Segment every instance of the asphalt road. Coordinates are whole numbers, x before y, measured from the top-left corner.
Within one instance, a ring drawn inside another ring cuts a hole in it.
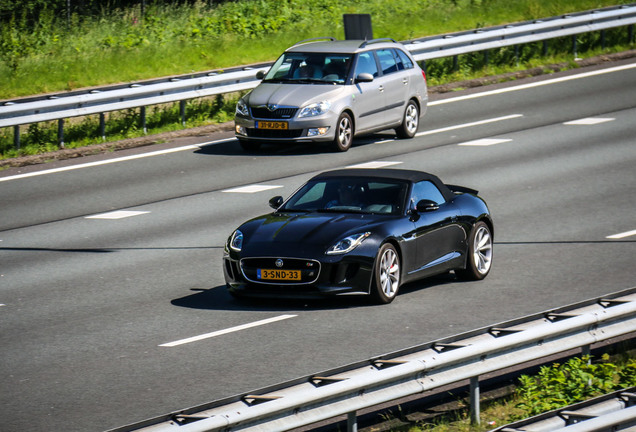
[[[635,286],[636,220],[636,63],[625,62],[447,95],[432,101],[417,138],[397,141],[390,132],[357,140],[348,153],[338,154],[310,146],[268,147],[257,153],[244,153],[229,135],[183,140],[153,147],[0,172],[0,431],[101,431],[481,327]],[[287,195],[315,172],[370,162],[395,163],[395,167],[431,171],[447,182],[478,189],[489,205],[495,219],[495,253],[492,273],[482,282],[462,283],[446,276],[406,286],[392,305],[376,306],[351,298],[312,302],[284,301],[238,302],[225,292],[221,266],[222,247],[228,235],[243,220],[270,211],[267,202],[272,195]],[[236,188],[254,185],[250,193]]]

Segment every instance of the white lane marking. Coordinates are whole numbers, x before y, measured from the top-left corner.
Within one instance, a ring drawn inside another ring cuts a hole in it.
[[[461,146],[488,146],[513,141],[510,139],[481,139],[477,140],[460,143],[457,145]]]
[[[162,155],[190,150],[197,150],[205,146],[213,144],[218,144],[235,140],[234,138],[207,142],[195,145],[191,145],[169,149],[150,152],[141,154],[122,157],[112,159],[81,164],[58,168],[39,171],[0,178],[0,182],[32,177],[68,171],[85,168],[104,165],[126,161]]]
[[[616,119],[614,118],[597,118],[592,117],[588,118],[585,118],[577,120],[566,122],[562,124],[566,125],[594,125],[603,123],[613,121]]]
[[[372,162],[368,162],[354,165],[346,166],[346,168],[352,168],[356,169],[365,168],[370,168],[374,169],[379,168],[396,165],[403,163],[404,162],[392,161],[370,161]]]
[[[608,239],[620,239],[636,235],[636,230],[633,230],[629,231],[612,235],[605,237]]]
[[[240,187],[224,190],[221,192],[232,193],[254,193],[284,187],[279,185],[264,185],[254,184],[256,185],[251,185]]]
[[[475,126],[501,121],[508,120],[516,118],[523,117],[523,114],[514,114],[490,119],[489,119],[468,123],[427,131],[424,131],[416,134],[417,137],[460,129]]]
[[[264,325],[271,323],[296,317],[298,315],[282,315],[279,316],[254,322],[226,329],[180,340],[159,345],[161,347],[173,347],[214,337],[246,329]]]
[[[114,211],[106,213],[84,217],[87,219],[106,219],[110,220],[121,219],[140,215],[149,213],[151,212],[145,211]]]
[[[460,101],[495,95],[537,87],[549,85],[563,82],[611,73],[636,68],[636,64],[629,64],[605,69],[568,76],[530,83],[489,91],[467,95],[437,101],[429,102],[427,106],[432,106],[445,104]]]

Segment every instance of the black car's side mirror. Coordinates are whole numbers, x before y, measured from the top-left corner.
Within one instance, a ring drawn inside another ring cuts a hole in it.
[[[363,82],[372,82],[374,79],[373,75],[369,73],[360,73],[356,78],[356,83]]]
[[[284,201],[282,196],[275,196],[269,200],[269,206],[276,210],[283,204],[283,200]]]
[[[418,202],[416,206],[416,210],[420,213],[428,212],[437,210],[439,209],[439,205],[435,202],[431,200],[425,199],[423,199]]]

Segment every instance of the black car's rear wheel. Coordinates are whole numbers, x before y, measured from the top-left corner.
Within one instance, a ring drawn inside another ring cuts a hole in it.
[[[372,295],[377,302],[386,304],[392,302],[397,294],[400,282],[400,259],[394,247],[390,243],[385,243],[380,249],[376,260],[374,272],[374,281]]]
[[[486,223],[480,221],[474,227],[469,238],[469,244],[466,268],[464,269],[456,270],[457,277],[467,280],[480,280],[485,278],[488,274],[491,268],[493,256],[493,238],[490,229]]]
[[[417,104],[412,100],[407,104],[404,114],[402,123],[399,127],[395,129],[397,134],[399,138],[410,138],[414,137],[418,129],[419,125],[419,109]]]
[[[336,128],[335,138],[333,142],[333,146],[336,151],[344,152],[348,150],[352,144],[353,136],[353,126],[351,118],[347,113],[342,113],[339,118],[337,123]]]

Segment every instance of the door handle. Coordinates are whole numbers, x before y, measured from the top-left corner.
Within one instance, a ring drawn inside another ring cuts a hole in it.
[[[378,89],[379,89],[380,92],[383,92],[384,90],[384,88],[381,84]]]

